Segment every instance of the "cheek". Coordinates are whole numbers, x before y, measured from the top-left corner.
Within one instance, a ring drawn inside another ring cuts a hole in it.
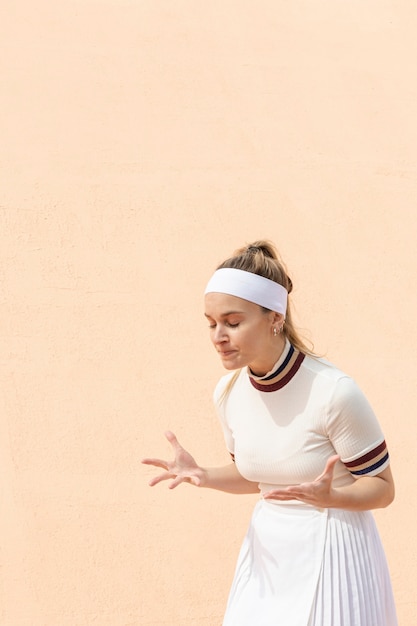
[[[253,353],[258,351],[257,350],[259,349],[260,341],[260,336],[256,333],[251,333],[245,337],[242,338],[241,345],[245,350],[247,352]]]
[[[261,349],[264,347],[269,346],[271,339],[272,333],[270,333],[269,328],[267,329],[263,326],[258,329],[258,331],[253,335],[252,339],[251,344],[254,349]]]

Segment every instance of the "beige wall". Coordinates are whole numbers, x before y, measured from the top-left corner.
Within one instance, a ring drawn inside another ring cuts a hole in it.
[[[293,275],[298,319],[314,339],[316,347],[357,379],[376,409],[389,443],[397,486],[396,503],[376,515],[391,568],[401,626],[415,626],[417,620],[415,458],[417,432],[415,373],[417,131],[415,63],[415,1],[364,1],[198,0],[1,0],[2,70],[0,235],[1,413],[0,626],[219,626],[238,550],[255,498],[204,492],[184,485],[174,492],[146,486],[153,471],[139,464],[143,455],[169,453],[162,433],[170,427],[203,464],[222,463],[228,459],[211,403],[212,389],[222,370],[209,343],[202,313],[202,289],[216,263],[246,241],[265,236],[277,243]]]

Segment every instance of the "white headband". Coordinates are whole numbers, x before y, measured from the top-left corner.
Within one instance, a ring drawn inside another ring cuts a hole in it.
[[[276,282],[254,273],[242,270],[231,268],[222,268],[215,271],[206,288],[205,294],[214,292],[227,294],[247,300],[266,308],[272,311],[280,313],[285,316],[287,304],[288,292],[284,287]]]

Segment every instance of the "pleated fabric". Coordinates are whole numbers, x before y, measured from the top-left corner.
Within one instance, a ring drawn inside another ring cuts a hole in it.
[[[334,509],[319,509],[300,503],[277,503],[261,500],[256,505],[249,528],[241,549],[224,619],[223,626],[397,626],[393,596],[385,557],[372,514],[368,512],[350,512]]]
[[[368,511],[358,512],[330,509],[328,513],[326,542],[320,575],[308,626],[397,626],[396,612],[387,563],[381,542],[372,513]]]

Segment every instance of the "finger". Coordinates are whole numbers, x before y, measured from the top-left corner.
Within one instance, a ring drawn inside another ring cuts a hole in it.
[[[175,488],[183,482],[187,481],[186,480],[184,477],[178,476],[168,485],[169,489],[173,489]]]
[[[165,434],[166,437],[171,444],[174,449],[177,450],[182,449],[182,447],[179,443],[175,435],[172,431],[166,431]]]
[[[201,482],[200,478],[196,477],[198,476],[193,476],[191,477],[190,478],[190,482],[196,486],[200,486]]]
[[[293,499],[310,500],[314,499],[314,494],[309,491],[299,490],[294,489],[289,492],[290,497]]]
[[[330,466],[334,467],[336,464],[340,459],[340,455],[333,455],[328,459],[327,464],[329,466]]]
[[[148,483],[151,487],[156,485],[163,481],[171,479],[175,476],[174,475],[169,473],[165,473],[151,479]]]
[[[166,470],[168,469],[168,462],[159,459],[147,458],[146,458],[141,460],[142,465],[143,464],[150,465],[157,467],[159,467]]]
[[[263,495],[263,498],[267,500],[287,501],[296,499],[294,495],[287,493],[279,493],[271,492]]]
[[[328,474],[333,475],[334,469],[336,464],[339,460],[340,459],[339,455],[332,455],[327,461],[323,474]]]
[[[277,490],[273,490],[269,492],[264,493],[263,496],[266,499],[274,499],[285,500],[293,498],[292,494],[290,493],[288,489],[281,489]]]
[[[316,482],[322,479],[327,476],[328,478],[328,476],[332,477],[333,476],[334,468],[336,464],[340,458],[339,455],[332,455],[327,461],[325,467],[323,471],[315,480],[315,482]]]
[[[186,476],[182,475],[176,477],[169,486],[170,490],[176,487],[180,484],[184,482],[193,484],[196,486],[200,486],[201,482],[200,478],[196,476]]]

